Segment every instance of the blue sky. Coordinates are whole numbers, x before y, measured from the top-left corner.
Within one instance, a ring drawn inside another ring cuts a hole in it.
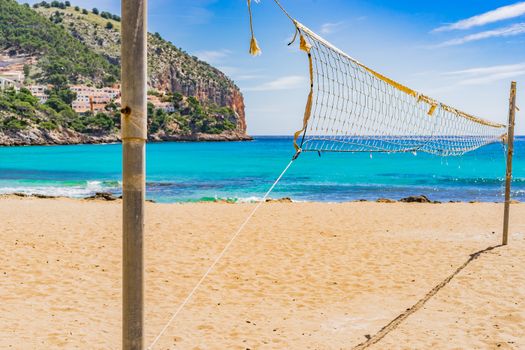
[[[384,74],[419,91],[465,111],[498,122],[507,122],[509,83],[513,79],[518,81],[518,105],[522,104],[525,112],[525,47],[525,1],[459,0],[422,1],[350,0],[280,0],[294,17],[355,58]],[[271,0],[263,0],[253,6],[256,35],[263,52],[262,56],[250,57],[247,52],[250,39],[246,0],[149,0],[149,30],[160,34],[189,53],[196,55],[223,70],[240,86],[245,96],[248,126],[250,134],[290,134],[300,127],[308,86],[308,71],[306,57],[297,47],[287,47],[286,43],[295,31],[292,25]],[[115,13],[120,13],[120,0],[73,0],[72,4],[87,8],[95,7]],[[519,134],[525,134],[525,123],[520,120],[524,113],[518,113],[517,129]]]

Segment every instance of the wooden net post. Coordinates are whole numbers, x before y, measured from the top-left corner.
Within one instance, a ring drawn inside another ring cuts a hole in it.
[[[145,146],[147,135],[147,0],[122,0],[121,52],[122,84],[122,109],[121,113],[123,158],[123,312],[122,346],[124,350],[142,350],[144,346],[143,311],[143,279],[144,273],[143,252],[144,219],[145,197]]]
[[[514,149],[514,128],[515,124],[516,102],[516,82],[512,82],[511,86],[509,106],[509,112],[508,131],[507,140],[508,146],[507,159],[506,176],[505,199],[504,214],[503,235],[502,244],[507,246],[508,242],[509,220],[510,209],[511,193],[512,169],[512,164]]]

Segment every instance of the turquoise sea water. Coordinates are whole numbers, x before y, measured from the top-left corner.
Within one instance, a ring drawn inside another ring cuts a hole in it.
[[[503,201],[505,154],[501,144],[493,144],[460,157],[443,158],[422,153],[414,154],[324,154],[320,157],[315,153],[306,153],[301,155],[272,194],[272,198],[289,197],[298,201],[345,201],[361,199],[373,200],[383,197],[398,199],[410,195],[425,194],[434,200],[485,201]],[[294,152],[291,137],[258,137],[252,142],[212,143],[160,143],[147,145],[147,198],[162,202],[212,200],[216,198],[249,201],[259,199],[290,160]],[[84,197],[102,190],[120,194],[121,144],[105,145],[51,146],[39,147],[0,147],[0,193],[24,192],[76,197]],[[514,167],[513,198],[525,201],[525,137],[517,137]]]

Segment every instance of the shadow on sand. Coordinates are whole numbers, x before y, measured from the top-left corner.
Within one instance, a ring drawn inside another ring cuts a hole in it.
[[[426,303],[429,300],[439,292],[444,287],[457,275],[473,261],[480,257],[481,255],[491,251],[502,246],[503,245],[497,245],[486,248],[470,255],[466,262],[459,267],[450,275],[437,285],[415,304],[399,315],[385,326],[373,336],[368,336],[366,341],[354,347],[353,350],[360,350],[365,349],[378,342],[388,334],[394,330],[406,320],[410,316],[422,308]]]

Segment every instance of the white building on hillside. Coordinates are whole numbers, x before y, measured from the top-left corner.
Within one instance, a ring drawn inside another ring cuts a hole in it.
[[[72,107],[76,112],[81,113],[91,111],[95,113],[98,112],[104,112],[106,105],[120,97],[120,89],[116,87],[107,87],[100,89],[83,85],[75,85],[69,88],[77,94],[77,98],[72,102]]]
[[[47,91],[51,89],[51,85],[29,85],[31,86],[27,86],[27,88],[31,93],[34,97],[38,98],[39,102],[43,104],[48,100],[48,96]]]
[[[3,90],[10,87],[15,87],[16,89],[17,85],[16,82],[12,80],[6,78],[0,77],[0,90]]]

